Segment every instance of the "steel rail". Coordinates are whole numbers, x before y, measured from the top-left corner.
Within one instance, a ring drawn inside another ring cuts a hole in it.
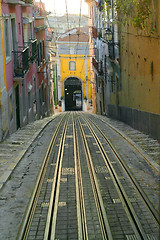
[[[74,149],[74,153],[75,169],[75,173],[76,191],[77,209],[78,227],[78,239],[81,240],[89,240],[88,236],[88,232],[86,218],[85,205],[84,201],[83,186],[81,170],[81,166],[79,152],[79,147],[77,133],[76,128],[75,124],[76,125],[74,118],[72,116],[73,126],[73,131]]]
[[[112,151],[119,161],[119,162],[123,168],[125,170],[131,181],[140,195],[144,202],[151,214],[153,218],[157,225],[159,225],[160,223],[159,214],[154,207],[148,198],[143,190],[134,177],[129,168],[122,159],[121,157],[113,145],[110,141],[102,131],[93,121],[94,120],[89,119],[97,129],[102,135],[111,149]]]
[[[117,133],[135,149],[145,160],[154,170],[159,176],[160,174],[160,167],[155,163],[151,161],[154,161],[147,156],[147,158],[144,153],[143,153],[141,149],[138,149],[138,147],[136,147],[133,141],[134,140],[129,139],[120,131],[107,122],[106,122],[103,120],[98,118],[101,121],[106,125]],[[98,116],[94,116],[96,119],[97,117]]]
[[[47,218],[44,236],[44,238],[42,239],[46,240],[50,239],[51,240],[55,240],[56,223],[58,207],[58,203],[60,187],[60,180],[62,167],[62,163],[63,157],[65,140],[68,122],[68,116],[67,118],[65,121],[65,122],[62,134],[60,141],[59,148],[56,165],[54,174],[53,179],[53,181],[51,193]]]
[[[99,187],[95,172],[92,160],[91,155],[87,141],[82,125],[79,119],[78,118],[78,122],[80,129],[84,146],[85,150],[88,167],[89,172],[92,186],[93,193],[95,198],[95,203],[96,203],[99,220],[101,228],[103,239],[107,240],[105,239],[111,240],[113,239],[109,224],[106,213],[102,198]]]
[[[143,228],[130,202],[129,198],[126,193],[111,163],[110,164],[110,160],[107,155],[105,150],[102,145],[98,137],[95,133],[93,129],[89,123],[85,118],[84,120],[88,126],[92,134],[93,135],[101,153],[105,163],[111,176],[114,183],[118,192],[126,213],[128,213],[129,218],[136,235],[137,239],[147,239],[147,236],[143,229]],[[114,152],[115,156],[120,160],[118,156],[119,156],[117,152],[115,150]],[[98,127],[97,128],[98,130]]]
[[[47,149],[42,165],[38,176],[37,179],[34,190],[32,195],[28,206],[24,217],[20,226],[20,229],[17,235],[17,240],[24,240],[26,239],[29,232],[30,227],[31,223],[35,210],[40,192],[43,181],[45,176],[46,170],[49,160],[53,147],[55,143],[56,138],[59,131],[62,123],[64,120],[66,116],[63,116],[63,117],[58,124],[54,134]]]

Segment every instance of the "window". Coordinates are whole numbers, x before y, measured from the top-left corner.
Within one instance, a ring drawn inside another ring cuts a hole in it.
[[[40,41],[38,44],[38,66],[40,66],[43,61],[43,55],[42,48],[42,44]]]
[[[69,64],[69,70],[72,71],[76,71],[76,62],[72,61],[70,61]]]
[[[22,105],[23,113],[23,117],[27,116],[26,115],[26,99],[25,101],[26,95],[25,84],[25,80],[23,80],[22,85]]]
[[[32,38],[32,23],[30,23],[29,26],[29,36],[31,40]]]
[[[29,40],[28,33],[28,24],[23,24],[24,40],[24,41],[26,44]]]
[[[6,19],[4,21],[4,26],[5,40],[5,49],[6,57],[10,57],[11,55],[10,40],[10,36],[9,32],[10,34],[9,27],[9,21],[10,20]]]
[[[45,59],[45,48],[44,39],[42,43],[42,48],[43,60]]]

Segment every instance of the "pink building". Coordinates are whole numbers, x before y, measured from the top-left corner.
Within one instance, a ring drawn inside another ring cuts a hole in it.
[[[43,20],[40,15],[39,21],[36,20],[33,2],[33,0],[3,0],[1,4],[2,16],[2,23],[3,27],[2,34],[4,38],[4,49],[0,49],[4,54],[6,73],[6,81],[5,94],[0,94],[2,102],[5,103],[1,107],[5,112],[5,119],[2,120],[0,115],[0,123],[5,122],[6,123],[0,136],[0,140],[4,139],[9,134],[15,131],[20,127],[45,115],[48,114],[49,105],[48,104],[49,100],[47,85],[48,87],[48,76],[49,68],[46,62],[46,52],[45,31],[46,27]],[[40,25],[43,25],[43,29],[39,29]],[[1,85],[0,86],[0,93],[2,92]],[[0,65],[4,65],[4,62]]]
[[[45,7],[44,3],[40,2],[35,2],[34,5],[35,26],[35,32],[37,40],[38,54],[38,76],[39,94],[41,109],[40,107],[40,112],[42,116],[46,116],[54,113],[54,109],[53,90],[53,79],[52,72],[49,70],[52,69],[52,63],[50,60],[51,52],[50,52],[52,36],[52,32],[50,28],[47,27],[48,22],[47,21],[48,12],[46,10],[45,12]]]
[[[36,101],[37,83],[37,71],[36,60],[37,56],[36,51],[36,40],[34,34],[34,25],[33,10],[32,1],[27,0],[23,1],[11,0],[4,0],[2,4],[3,27],[5,43],[5,53],[6,75],[7,84],[8,112],[8,134],[14,131],[28,122],[33,121],[37,114],[36,108],[34,105]]]

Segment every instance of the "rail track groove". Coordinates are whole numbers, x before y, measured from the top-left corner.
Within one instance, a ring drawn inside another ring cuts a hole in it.
[[[158,226],[160,223],[159,214],[155,209],[150,201],[146,195],[143,190],[134,177],[129,168],[123,159],[122,159],[117,151],[113,145],[110,141],[105,135],[101,129],[94,123],[92,119],[89,119],[90,122],[94,125],[104,138],[105,139],[107,144],[108,144],[115,155],[119,161],[121,165],[124,169],[128,175],[135,187],[141,196],[141,197],[151,213],[154,219]],[[95,134],[88,121],[86,120],[89,126],[89,127],[95,136],[99,143],[100,145],[100,142],[96,135]],[[105,151],[103,151],[105,155],[106,155]],[[107,159],[107,156],[106,157]]]
[[[31,233],[35,233],[35,239],[52,240],[60,240],[71,239],[85,240],[96,239],[111,240],[113,239],[158,240],[159,218],[158,213],[135,178],[127,165],[100,127],[90,118],[85,114],[68,112],[62,116],[50,143],[40,171],[37,180],[32,197],[24,218],[18,235],[17,240],[30,240]],[[41,220],[44,228],[38,236]],[[148,232],[147,227],[151,222],[150,231]],[[144,226],[144,216],[148,225]],[[71,230],[74,232],[72,235]]]

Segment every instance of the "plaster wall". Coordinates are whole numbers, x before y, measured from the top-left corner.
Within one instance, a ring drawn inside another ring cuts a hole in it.
[[[81,79],[82,83],[82,87],[83,97],[87,96],[88,94],[88,99],[91,99],[91,91],[90,76],[89,71],[90,73],[90,64],[89,59],[85,60],[83,55],[81,56],[77,56],[76,60],[74,56],[64,55],[60,59],[61,79],[62,83],[61,90],[61,96],[65,95],[64,94],[64,80],[68,78],[69,77],[73,77]],[[76,63],[76,70],[74,71],[70,71],[69,68],[69,62],[71,61],[75,61]],[[87,74],[88,77],[88,81],[86,81],[86,74]],[[87,69],[87,73],[86,72],[86,68]]]
[[[132,26],[130,22],[127,23],[126,26],[122,27],[121,35],[123,38],[123,43],[121,40],[121,72],[122,90],[120,93],[120,105],[133,108],[139,110],[156,114],[160,114],[160,50],[160,1],[152,0],[151,3],[151,14],[150,19],[155,27],[155,31],[153,33],[143,30],[137,29]]]

